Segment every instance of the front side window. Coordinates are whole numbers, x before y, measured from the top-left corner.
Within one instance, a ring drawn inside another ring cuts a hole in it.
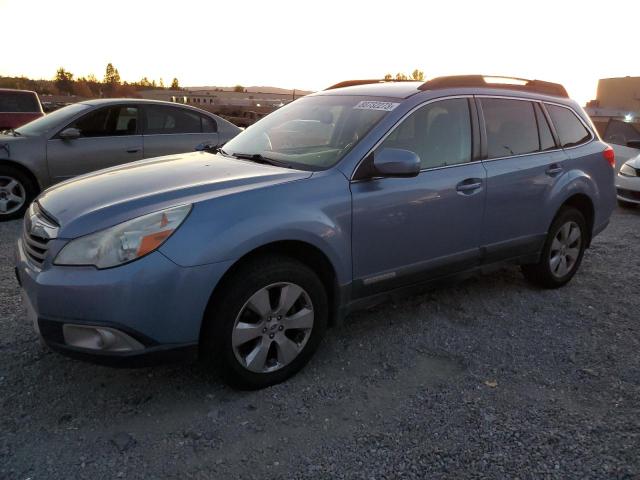
[[[275,111],[254,124],[228,142],[223,149],[223,154],[247,158],[260,156],[267,160],[301,169],[322,170],[334,165],[387,114],[399,105],[400,100],[392,98],[337,95],[320,95],[301,98]]]
[[[138,109],[134,106],[114,106],[99,109],[84,116],[68,126],[79,129],[81,137],[97,137],[112,136],[133,135],[137,133],[137,123]]]
[[[491,98],[482,98],[481,102],[486,128],[488,156],[489,159],[532,153],[540,150],[538,132],[533,103],[528,101]]]
[[[428,104],[420,108],[410,115],[398,125],[377,149],[392,148],[409,150],[417,154],[420,159],[422,169],[433,168],[469,162],[471,158],[471,127],[468,100],[463,98],[438,101]]]
[[[549,104],[545,104],[558,135],[562,147],[566,148],[582,144],[591,139],[591,134],[584,125],[571,110],[567,108]]]
[[[169,134],[198,133],[202,133],[201,119],[201,115],[193,111],[181,108],[153,105],[145,106],[145,134]]]
[[[202,116],[202,131],[205,133],[213,133],[217,132],[217,124],[214,120],[209,117]]]

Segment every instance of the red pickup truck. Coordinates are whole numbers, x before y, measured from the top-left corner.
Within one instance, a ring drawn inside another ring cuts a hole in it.
[[[0,89],[0,131],[7,129],[11,129],[16,128],[44,115],[43,110],[38,96],[34,91],[7,89]]]

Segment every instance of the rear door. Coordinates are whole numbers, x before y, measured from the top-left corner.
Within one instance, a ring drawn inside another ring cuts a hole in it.
[[[201,144],[206,143],[214,145],[218,145],[218,129],[215,120],[194,110],[174,106],[148,104],[143,107],[144,129],[144,157],[147,158],[193,151]]]
[[[550,127],[549,120],[544,110],[538,102],[521,99],[496,97],[477,97],[477,103],[481,118],[481,126],[484,142],[483,162],[487,171],[487,202],[482,237],[485,261],[489,262],[507,259],[535,252],[541,247],[548,227],[548,215],[546,204],[555,185],[563,171],[567,156],[559,147]]]
[[[121,164],[142,159],[143,150],[142,137],[139,131],[139,107],[134,104],[120,104],[95,109],[63,128],[47,142],[47,159],[51,177],[57,182],[78,175]],[[77,128],[80,132],[80,137],[72,139],[61,139],[58,135],[63,129],[70,128]]]

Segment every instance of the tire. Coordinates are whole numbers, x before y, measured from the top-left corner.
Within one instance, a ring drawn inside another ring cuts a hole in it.
[[[38,191],[37,186],[31,178],[19,169],[10,165],[5,166],[0,166],[0,222],[22,218],[30,204],[36,196]]]
[[[637,204],[632,202],[628,202],[623,200],[618,199],[618,204],[621,208],[630,209],[634,208],[638,205]]]
[[[578,210],[571,207],[565,207],[560,210],[549,229],[540,260],[537,264],[522,265],[522,271],[526,279],[537,286],[550,289],[562,287],[571,280],[579,268],[582,260],[588,239],[588,230],[584,215]],[[576,235],[576,228],[579,235],[578,240],[572,240]]]
[[[240,389],[255,390],[282,382],[296,373],[308,362],[320,343],[326,330],[329,309],[326,290],[317,275],[308,267],[302,263],[285,256],[262,257],[240,266],[222,286],[215,296],[205,315],[200,344],[201,356],[209,368],[218,370],[225,381],[232,386]]]

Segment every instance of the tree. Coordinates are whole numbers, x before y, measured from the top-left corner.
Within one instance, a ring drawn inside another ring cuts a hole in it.
[[[114,86],[120,84],[121,80],[118,70],[114,67],[112,63],[107,63],[104,79],[104,83],[113,87]]]
[[[238,92],[242,93],[245,92],[245,91],[244,87],[240,85],[236,85],[233,90],[234,92]]]
[[[80,97],[90,98],[94,96],[89,84],[86,79],[80,77],[73,85],[73,93]]]
[[[159,87],[161,88],[165,88],[163,79],[161,78],[160,77],[159,83]]]
[[[384,80],[387,81],[391,81],[393,79],[393,75],[391,73],[387,73],[384,77]]]
[[[413,80],[424,81],[424,72],[420,70],[416,69],[412,72],[411,78],[412,77]]]
[[[73,93],[73,74],[67,71],[61,66],[56,73],[55,80],[55,84],[59,91],[64,93],[71,94]]]
[[[176,90],[180,89],[179,83],[177,78],[174,77],[172,81],[171,86],[170,88]]]
[[[396,80],[403,81],[401,80],[406,80],[409,78],[403,73],[397,73],[396,76]]]

